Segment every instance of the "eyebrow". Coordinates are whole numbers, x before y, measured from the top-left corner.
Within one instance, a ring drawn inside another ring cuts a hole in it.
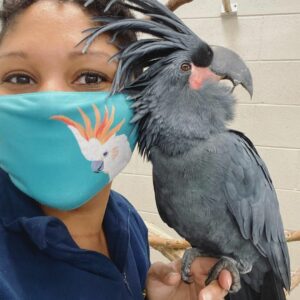
[[[83,53],[80,51],[72,51],[74,52],[70,52],[68,56],[70,58],[92,56],[101,56],[106,58],[109,59],[112,55],[102,51],[89,51],[85,53]],[[14,51],[12,52],[5,53],[1,55],[0,54],[0,59],[6,58],[9,57],[18,57],[23,59],[27,59],[29,55],[22,51]]]
[[[24,59],[28,58],[28,56],[25,52],[19,51],[15,51],[17,52],[11,52],[5,53],[1,55],[0,56],[0,60],[1,58],[14,57],[19,57]]]
[[[70,52],[68,56],[69,56],[69,58],[79,57],[92,56],[100,56],[104,57],[108,59],[110,59],[112,55],[108,54],[107,52],[99,51],[89,51],[85,53],[82,53],[82,51],[73,51],[75,52]]]

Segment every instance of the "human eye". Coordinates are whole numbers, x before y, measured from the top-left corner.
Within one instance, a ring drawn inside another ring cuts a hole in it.
[[[98,87],[102,84],[107,82],[108,80],[106,76],[104,74],[91,71],[83,71],[85,72],[81,72],[74,82],[75,84],[82,85],[86,85]]]
[[[29,75],[25,73],[12,73],[12,74],[5,75],[2,81],[4,83],[6,83],[16,85],[31,85],[36,83],[34,79]]]

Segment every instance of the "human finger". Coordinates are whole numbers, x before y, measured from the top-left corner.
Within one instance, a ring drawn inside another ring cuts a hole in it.
[[[194,282],[195,281],[202,289],[205,285],[205,281],[211,269],[216,263],[218,261],[216,258],[206,257],[197,257],[193,262],[191,266],[191,276]]]
[[[220,286],[218,281],[214,280],[216,281],[212,281],[210,284],[200,291],[199,295],[198,300],[223,300],[226,295],[228,294],[228,290],[225,289]]]
[[[232,284],[232,278],[231,273],[227,270],[225,269],[221,271],[218,277],[218,282],[221,288],[222,288],[227,291],[231,289],[230,288]]]
[[[181,277],[180,273],[178,271],[178,262],[174,262],[167,264],[161,262],[157,262],[153,264],[152,265],[150,269],[149,268],[148,276],[167,285],[171,285],[171,286],[179,284]]]

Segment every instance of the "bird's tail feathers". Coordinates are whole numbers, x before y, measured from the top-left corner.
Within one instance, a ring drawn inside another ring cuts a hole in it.
[[[259,293],[256,292],[241,278],[242,289],[238,293],[234,294],[230,294],[224,299],[229,300],[286,300],[285,292],[282,286],[282,282],[276,277],[272,271],[270,271],[265,275],[263,284],[261,288],[261,292]]]
[[[272,271],[271,271],[266,274],[266,275],[264,279],[264,282],[262,287],[261,300],[286,300],[284,289],[283,289],[281,280],[278,279]]]
[[[258,293],[253,290],[249,285],[245,283],[245,281],[241,278],[241,289],[238,293],[232,294],[230,294],[224,299],[229,300],[261,300],[264,298],[261,298],[261,294]],[[268,299],[263,299],[266,300]],[[276,299],[271,299],[274,300]]]

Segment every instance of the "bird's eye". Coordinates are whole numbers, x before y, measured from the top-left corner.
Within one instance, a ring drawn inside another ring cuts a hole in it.
[[[103,154],[105,158],[108,154],[108,153],[106,150]]]
[[[191,68],[192,68],[190,63],[182,63],[180,67],[182,71],[187,72],[191,70]]]

